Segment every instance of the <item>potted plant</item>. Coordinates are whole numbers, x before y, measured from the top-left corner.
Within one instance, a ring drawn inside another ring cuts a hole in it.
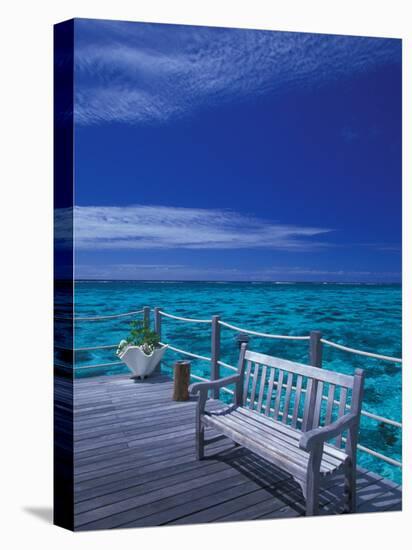
[[[160,339],[158,334],[150,329],[147,323],[138,321],[132,321],[130,335],[125,339],[120,341],[116,354],[128,367],[133,372],[135,377],[143,379],[151,374],[159,364],[168,346],[160,343]]]

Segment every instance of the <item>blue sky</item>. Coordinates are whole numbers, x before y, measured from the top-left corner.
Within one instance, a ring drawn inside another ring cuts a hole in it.
[[[399,282],[401,269],[401,40],[88,20],[75,20],[75,231],[77,278],[118,279],[356,281]]]

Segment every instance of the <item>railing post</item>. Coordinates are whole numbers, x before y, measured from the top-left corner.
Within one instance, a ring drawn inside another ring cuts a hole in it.
[[[143,318],[144,326],[150,328],[150,307],[148,306],[144,306],[143,311]]]
[[[220,356],[220,323],[219,325],[220,316],[214,315],[212,318],[211,350],[211,373],[210,377],[212,381],[220,378],[220,368],[219,364]],[[215,399],[219,399],[219,389],[214,389],[211,396]]]
[[[160,340],[161,338],[161,317],[160,313],[161,309],[159,307],[155,307],[154,310],[154,330],[157,334],[159,337]]]
[[[155,307],[154,310],[154,330],[159,337],[159,340],[161,340],[161,317],[160,313],[161,309],[159,307]],[[161,361],[157,367],[156,366],[155,372],[161,372]]]
[[[304,413],[302,427],[302,431],[306,432],[317,426],[313,426],[315,405],[317,397],[318,383],[316,379],[308,378],[307,387],[307,391],[305,399]],[[320,331],[310,331],[309,350],[309,359],[310,365],[318,368],[322,368],[322,344],[321,340],[322,334]]]
[[[322,333],[319,331],[311,331],[310,333],[309,350],[310,364],[315,367],[322,368],[322,341],[321,343]]]

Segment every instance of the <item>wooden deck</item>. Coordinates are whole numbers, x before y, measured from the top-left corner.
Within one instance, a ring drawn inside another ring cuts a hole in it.
[[[195,401],[180,403],[172,402],[172,381],[165,375],[158,375],[143,382],[136,382],[123,374],[75,380],[75,530],[82,530],[198,523],[302,516],[304,509],[303,497],[299,488],[292,478],[255,455],[226,441],[207,447],[208,454],[219,453],[200,462],[195,460],[194,418]],[[366,470],[358,470],[358,512],[390,511],[401,510],[401,488],[392,482]],[[342,478],[335,478],[332,485],[321,492],[322,514],[336,513],[342,489]],[[216,406],[216,402],[210,402],[210,406]]]

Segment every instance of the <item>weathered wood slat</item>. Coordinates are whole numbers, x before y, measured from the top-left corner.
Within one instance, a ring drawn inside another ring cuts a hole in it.
[[[320,419],[321,409],[323,401],[322,397],[323,395],[323,382],[319,382],[317,386],[317,390],[316,397],[314,413],[313,418],[313,422],[312,427],[315,428],[319,426],[320,424]]]
[[[278,421],[280,407],[281,403],[281,397],[283,384],[284,372],[283,370],[278,370],[277,388],[275,400],[274,415],[274,419]]]
[[[200,510],[206,510],[223,502],[227,502],[239,495],[246,495],[250,494],[259,487],[243,475],[235,471],[235,475],[227,479],[197,489],[196,492],[188,492],[170,497],[135,509],[127,514],[130,516],[134,515],[135,519],[121,525],[123,527],[133,527],[165,524],[183,517],[186,517]],[[280,480],[279,475],[275,475],[274,480]],[[266,481],[265,485],[269,485],[270,481]]]
[[[265,423],[258,422],[259,429],[266,434],[270,441],[276,438],[276,446],[284,447],[293,455],[304,456],[305,464],[308,459],[308,454],[299,448],[299,439],[294,432],[294,431],[286,429],[282,423],[278,422],[270,426]],[[333,469],[339,468],[346,457],[345,453],[341,451],[337,451],[332,447],[325,444],[322,460],[325,463],[327,472]],[[246,418],[242,411],[238,411],[232,415],[241,418],[243,422],[248,424],[252,427],[256,427],[256,419],[250,416]]]
[[[253,409],[255,404],[255,400],[257,383],[259,375],[260,366],[257,362],[254,365],[254,371],[253,375],[251,392],[250,397],[250,401],[249,405],[251,409]]]
[[[270,372],[268,386],[266,399],[265,412],[265,416],[269,416],[270,412],[272,396],[274,385],[275,369],[270,369]]]
[[[243,401],[243,405],[246,405],[248,396],[249,394],[249,388],[251,371],[252,365],[251,361],[247,361],[246,363],[246,367],[244,377],[244,382]]]
[[[292,416],[291,425],[294,428],[298,427],[297,426],[298,416],[299,412],[300,402],[302,391],[303,377],[300,375],[297,376],[295,395],[295,399],[293,412]]]
[[[334,384],[330,384],[328,390],[328,396],[326,413],[325,418],[325,425],[329,425],[331,423],[334,401],[335,390],[335,386]]]
[[[347,389],[342,387],[341,387],[340,391],[340,395],[338,413],[338,418],[342,417],[345,413],[347,396]],[[336,445],[339,449],[340,448],[342,444],[342,434],[340,434],[336,439]]]
[[[291,394],[293,379],[293,373],[289,372],[288,375],[287,380],[287,384],[284,403],[283,407],[282,422],[286,424],[288,421],[289,408],[290,402]]]
[[[258,401],[257,407],[256,411],[261,412],[265,386],[266,384],[266,377],[267,367],[264,365],[262,369],[262,372],[260,376],[260,385]]]
[[[303,456],[298,460],[292,461],[290,456],[280,448],[274,448],[265,438],[254,437],[253,432],[237,425],[230,421],[223,422],[216,417],[207,417],[208,425],[216,427],[224,433],[234,441],[245,446],[253,452],[266,459],[289,472],[294,476],[300,479],[305,479],[307,462],[303,460]]]
[[[301,428],[302,432],[306,432],[308,429],[309,417],[310,415],[311,399],[313,392],[313,387],[314,381],[311,379],[306,379],[306,387],[304,407],[303,414],[302,424]]]
[[[225,464],[217,462],[196,468],[187,468],[182,471],[177,473],[169,472],[169,476],[166,478],[159,477],[143,483],[132,483],[124,488],[119,488],[111,492],[91,498],[86,498],[77,503],[75,512],[79,515],[95,509],[113,505],[118,502],[125,501],[131,498],[135,498],[141,495],[146,495],[155,490],[162,489],[166,486],[171,487],[176,484],[182,483],[186,484],[198,480],[202,477],[212,476],[219,472],[227,471]]]

